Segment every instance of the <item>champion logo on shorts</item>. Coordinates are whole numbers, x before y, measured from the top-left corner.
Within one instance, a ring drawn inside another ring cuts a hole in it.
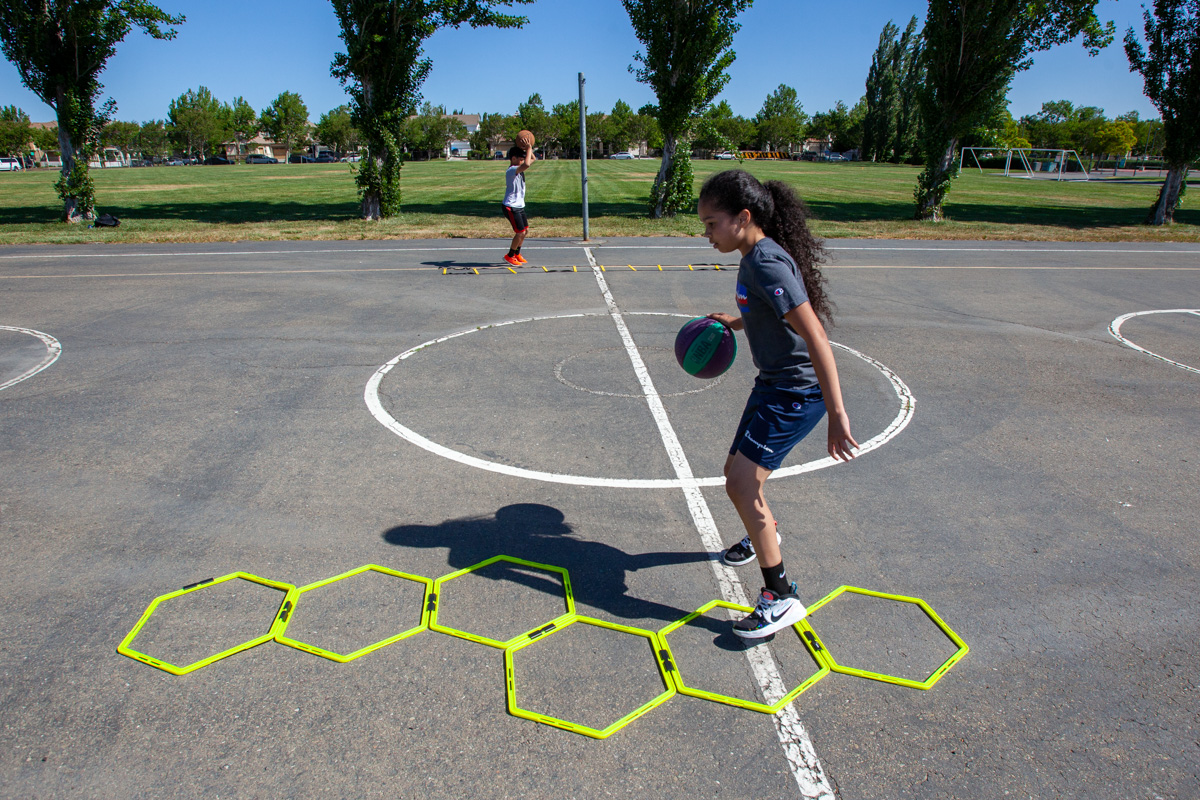
[[[774,296],[778,297],[783,295],[782,294],[784,293],[784,289],[782,287],[778,288],[774,291]]]
[[[757,441],[747,432],[744,435],[744,439],[750,442],[765,452],[773,454],[775,451],[771,448]]]
[[[793,409],[797,410],[801,410],[802,406],[802,404],[798,402],[793,402],[792,407],[793,405]]]

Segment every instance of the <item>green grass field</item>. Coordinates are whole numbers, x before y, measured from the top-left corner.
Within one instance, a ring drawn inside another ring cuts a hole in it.
[[[57,243],[476,237],[508,238],[509,231],[499,212],[505,162],[434,162],[412,162],[403,168],[404,214],[378,223],[359,220],[354,178],[348,165],[258,165],[92,169],[99,209],[123,220],[120,229],[93,229],[56,222],[61,207],[52,188],[58,172],[0,173],[0,244]],[[914,167],[855,163],[747,162],[743,166],[761,179],[783,179],[796,187],[814,212],[816,232],[827,237],[1129,241],[1200,241],[1200,211],[1193,205],[1179,209],[1176,225],[1163,231],[1140,224],[1157,193],[1157,185],[1127,181],[1075,183],[1010,179],[966,172],[955,182],[948,207],[949,220],[937,225],[912,221],[912,192],[918,170]],[[655,160],[611,161],[589,161],[590,221],[593,238],[638,235],[698,235],[701,227],[693,213],[665,221],[646,218],[646,199],[659,163]],[[528,207],[533,237],[581,235],[579,161],[540,161],[528,174]],[[696,161],[697,184],[714,171],[730,168],[731,162]]]

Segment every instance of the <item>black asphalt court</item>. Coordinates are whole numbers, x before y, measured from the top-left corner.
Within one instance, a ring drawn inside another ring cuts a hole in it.
[[[503,241],[463,240],[0,248],[0,797],[799,798],[1196,798],[1200,781],[1200,544],[1200,245],[831,240],[827,274],[837,310],[831,336],[860,458],[829,466],[822,422],[767,486],[789,572],[809,605],[844,585],[922,599],[971,649],[927,691],[833,672],[774,715],[676,694],[601,741],[508,713],[503,649],[426,629],[344,663],[271,640],[178,676],[116,652],[154,598],[236,571],[300,588],[370,564],[432,581],[499,555],[566,569],[567,574],[502,561],[430,587],[372,570],[296,595],[238,578],[162,601],[131,647],[167,664],[188,665],[270,634],[283,614],[290,639],[344,656],[418,626],[436,608],[442,626],[503,643],[542,630],[512,657],[515,694],[526,711],[602,730],[665,691],[651,638],[566,619],[568,582],[576,615],[655,632],[714,600],[757,596],[758,567],[728,569],[713,558],[744,534],[721,485],[720,470],[755,372],[745,343],[727,374],[707,383],[687,376],[673,359],[674,334],[689,317],[734,309],[736,261],[697,238],[527,241],[523,269],[502,266]],[[918,605],[847,592],[811,615],[826,652],[843,666],[923,681],[957,650]],[[727,613],[717,608],[668,635],[674,667],[690,687],[758,703],[801,684],[821,668],[794,631],[750,649],[730,634]]]

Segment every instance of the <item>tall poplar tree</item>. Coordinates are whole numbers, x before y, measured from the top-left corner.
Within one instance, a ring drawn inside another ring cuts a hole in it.
[[[623,0],[635,33],[644,48],[633,57],[642,66],[630,68],[640,82],[646,83],[655,91],[658,101],[656,117],[661,130],[663,159],[650,196],[650,215],[656,219],[691,208],[694,201],[690,150],[694,123],[729,80],[727,70],[736,57],[731,47],[733,37],[740,27],[735,17],[751,5],[752,0]]]
[[[886,161],[895,123],[897,83],[895,65],[896,38],[900,29],[890,20],[881,31],[876,51],[873,55],[865,87],[866,111],[863,126],[863,149],[862,156],[864,160]]]
[[[919,133],[920,117],[917,101],[917,94],[923,81],[921,54],[921,36],[917,30],[918,18],[913,16],[899,39],[894,57],[898,90],[894,110],[894,126],[890,148],[892,161],[899,163],[915,153]]]
[[[421,100],[420,87],[432,69],[432,61],[423,57],[423,42],[441,28],[462,26],[510,28],[523,26],[527,18],[500,13],[497,8],[532,2],[532,0],[331,0],[347,52],[336,54],[330,72],[346,86],[351,98],[352,118],[367,149],[356,175],[361,201],[361,217],[369,220],[399,214],[401,206],[400,173],[402,162],[402,128]]]
[[[169,27],[183,24],[184,16],[172,16],[145,0],[3,0],[0,4],[0,46],[6,58],[16,66],[25,86],[56,111],[59,149],[62,161],[61,175],[55,187],[64,204],[63,219],[69,223],[94,217],[94,188],[88,172],[88,159],[98,144],[100,132],[116,108],[111,101],[100,109],[96,109],[103,87],[98,78],[121,41],[136,27],[158,40],[173,39],[177,32]]]
[[[934,221],[943,219],[943,205],[953,179],[957,174],[956,151],[960,140],[983,122],[1003,99],[1014,75],[1032,65],[1033,54],[1084,35],[1084,44],[1093,55],[1113,40],[1113,23],[1102,25],[1095,14],[1096,0],[930,0],[924,29],[923,56],[925,79],[918,96],[922,122],[921,148],[926,164],[914,191],[916,218]]]
[[[1147,46],[1143,46],[1131,27],[1123,40],[1131,69],[1143,75],[1146,95],[1160,111],[1165,135],[1164,158],[1169,172],[1148,220],[1155,225],[1170,224],[1186,186],[1190,163],[1200,157],[1200,0],[1155,0],[1153,13],[1144,10],[1144,29]]]

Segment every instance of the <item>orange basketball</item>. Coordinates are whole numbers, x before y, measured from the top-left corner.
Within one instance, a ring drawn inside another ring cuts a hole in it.
[[[533,133],[527,130],[521,130],[517,136],[517,143],[527,149],[533,147],[535,143],[535,139]]]

